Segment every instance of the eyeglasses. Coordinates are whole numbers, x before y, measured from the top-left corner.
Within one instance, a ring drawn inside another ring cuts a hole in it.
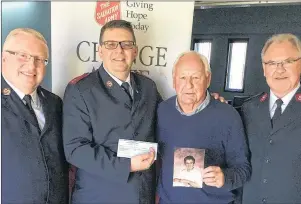
[[[275,69],[279,66],[277,65],[281,65],[284,68],[290,68],[293,64],[295,62],[301,59],[301,57],[294,59],[287,59],[280,62],[271,61],[267,62],[262,62],[269,68]]]
[[[121,48],[126,50],[128,49],[132,49],[135,45],[136,43],[133,41],[119,41],[121,42],[115,41],[105,41],[100,44],[103,45],[104,45],[106,49],[112,50],[117,48],[118,44],[119,44]]]
[[[21,52],[17,52],[6,50],[5,51],[11,54],[16,56],[19,61],[24,62],[28,62],[31,58],[35,58],[34,59],[37,64],[46,66],[48,63],[48,59],[41,58],[41,57],[34,56],[27,53]]]

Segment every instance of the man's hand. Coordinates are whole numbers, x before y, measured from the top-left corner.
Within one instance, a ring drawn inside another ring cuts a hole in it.
[[[180,179],[180,181],[178,182],[191,186],[191,182],[192,184],[193,182],[186,179]]]
[[[142,171],[148,169],[153,164],[155,156],[155,150],[152,148],[150,148],[150,152],[148,153],[143,154],[135,156],[131,158],[131,172]]]
[[[224,103],[228,103],[226,99],[225,101],[225,98],[221,96],[217,93],[211,93],[211,97],[212,95],[216,100],[220,100],[220,102]]]
[[[185,184],[188,184],[189,186],[190,181],[189,181],[185,179],[174,178],[173,181],[173,182],[177,182]]]
[[[221,169],[220,167],[216,166],[209,166],[203,170],[203,181],[206,185],[211,186],[218,187],[216,188],[221,188],[224,184],[225,181],[224,174]]]

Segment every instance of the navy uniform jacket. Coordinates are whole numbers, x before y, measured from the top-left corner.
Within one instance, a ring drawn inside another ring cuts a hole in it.
[[[288,204],[297,203],[301,203],[301,87],[291,100],[277,122],[272,129],[269,108],[269,93],[264,93],[243,104],[242,114],[248,138],[249,145],[251,152],[252,178],[244,187],[243,194],[243,204],[266,203],[284,203]]]
[[[129,105],[130,102],[128,97],[118,84],[112,79],[102,67],[93,72],[74,79],[68,85],[66,89],[64,98],[63,119],[64,124],[63,131],[64,145],[66,157],[69,162],[77,168],[75,184],[72,201],[74,203],[153,203],[155,190],[155,170],[153,166],[148,170],[140,172],[130,173],[130,159],[117,157],[117,147],[119,139],[129,139],[141,141],[155,142],[155,137],[156,111],[158,103],[161,98],[157,91],[155,83],[147,77],[133,73],[131,73],[131,82],[134,92],[134,101],[131,109]]]
[[[37,124],[27,108],[19,97],[2,77],[1,116],[1,125],[2,177],[2,203],[13,203],[48,204],[68,203],[68,166],[64,156],[62,140],[62,102],[59,97],[38,86],[37,92],[43,108],[45,119],[45,125],[41,133],[39,133]]]

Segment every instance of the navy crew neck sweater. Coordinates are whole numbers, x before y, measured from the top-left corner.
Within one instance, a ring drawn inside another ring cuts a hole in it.
[[[251,168],[248,159],[249,155],[241,119],[239,115],[235,109],[229,105],[220,102],[212,98],[206,108],[199,112],[191,116],[186,116],[179,113],[175,106],[176,97],[174,96],[160,104],[158,110],[158,137],[160,149],[160,156],[162,160],[162,165],[158,187],[158,191],[160,199],[160,204],[169,203],[220,203],[228,203],[234,200],[235,196],[233,190],[242,186],[250,176],[251,172]],[[221,167],[225,176],[225,183],[223,187],[219,188],[207,186],[203,182],[203,188],[177,187],[173,187],[173,173],[174,153],[175,147],[205,149],[205,168],[209,166],[217,166]]]

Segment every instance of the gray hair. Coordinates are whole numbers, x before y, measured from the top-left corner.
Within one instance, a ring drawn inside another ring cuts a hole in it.
[[[290,42],[299,52],[301,58],[301,44],[300,39],[296,36],[292,34],[288,33],[284,33],[282,34],[278,34],[274,35],[267,40],[262,50],[261,55],[262,60],[264,56],[264,55],[270,46],[271,44],[275,43]]]
[[[7,45],[8,43],[7,42],[12,38],[20,34],[25,34],[30,35],[36,38],[41,41],[46,45],[47,51],[47,57],[49,57],[49,49],[47,43],[47,42],[44,37],[41,33],[33,29],[29,28],[17,28],[13,30],[7,35],[7,36],[5,41],[3,45],[3,50],[6,50],[8,45]]]
[[[99,44],[102,44],[103,41],[102,40],[104,34],[106,30],[110,29],[119,28],[124,29],[128,31],[132,34],[134,42],[136,42],[136,40],[133,28],[130,22],[123,20],[113,20],[108,22],[101,28],[101,30],[99,40]]]
[[[208,61],[206,57],[203,55],[195,51],[188,51],[184,52],[179,55],[174,63],[172,72],[174,75],[175,68],[180,59],[184,56],[188,54],[194,54],[198,56],[201,62],[204,66],[205,70],[210,73],[211,73],[211,69]]]

